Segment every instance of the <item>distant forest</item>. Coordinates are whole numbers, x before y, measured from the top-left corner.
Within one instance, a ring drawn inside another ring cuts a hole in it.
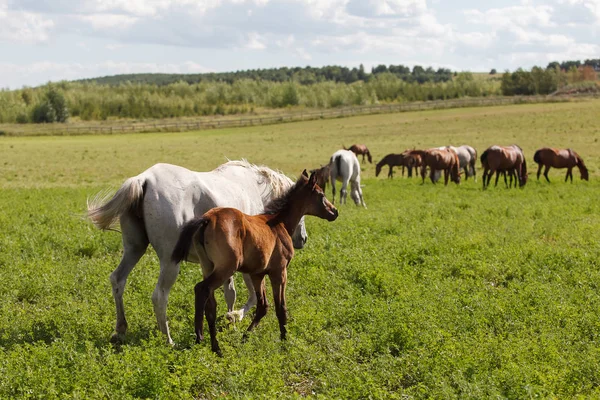
[[[549,94],[566,87],[568,93],[600,91],[597,81],[600,68],[600,59],[549,63],[546,68],[541,67],[498,74],[493,70],[484,75],[467,72],[454,72],[448,69],[416,66],[412,68],[401,65],[379,65],[366,72],[362,65],[358,68],[348,68],[339,66],[282,68],[252,70],[222,73],[192,74],[143,74],[121,75],[68,82],[50,83],[40,87],[15,90],[0,90],[0,123],[42,123],[65,122],[71,119],[87,120],[168,118],[255,113],[261,109],[294,108],[316,109],[364,105],[452,99],[464,97],[474,97]]]
[[[371,73],[367,73],[362,64],[357,68],[350,68],[339,66],[311,67],[287,67],[238,71],[234,72],[187,74],[164,74],[160,73],[140,74],[128,74],[81,80],[81,82],[94,82],[99,84],[118,85],[124,82],[139,83],[147,83],[159,85],[166,85],[178,82],[184,82],[191,84],[210,82],[223,82],[231,84],[237,81],[246,79],[255,80],[262,80],[272,82],[284,82],[293,81],[303,85],[309,85],[327,81],[350,84],[359,81],[366,81],[375,76],[382,73],[390,73],[406,82],[416,82],[420,83],[431,82],[445,82],[451,80],[453,75],[452,70],[441,68],[435,70],[431,67],[425,68],[416,65],[412,69],[403,65],[382,65],[372,68]]]

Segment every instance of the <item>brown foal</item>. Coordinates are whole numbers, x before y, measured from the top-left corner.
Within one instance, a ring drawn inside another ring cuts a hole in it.
[[[184,225],[172,255],[173,262],[179,262],[187,258],[198,257],[202,263],[204,280],[195,286],[195,330],[197,343],[203,340],[203,321],[205,312],[209,328],[212,350],[220,356],[221,352],[216,337],[216,303],[213,291],[219,287],[237,271],[250,274],[258,301],[255,316],[247,331],[252,331],[267,312],[267,305],[264,277],[268,274],[272,286],[276,313],[279,323],[281,340],[286,339],[286,332],[287,313],[285,295],[287,279],[287,267],[294,254],[291,236],[303,215],[312,215],[333,222],[338,216],[338,211],[326,198],[321,188],[317,184],[314,172],[309,178],[305,170],[296,183],[285,195],[266,205],[264,214],[253,216],[247,215],[236,209],[221,207],[211,209],[200,218],[196,218]]]

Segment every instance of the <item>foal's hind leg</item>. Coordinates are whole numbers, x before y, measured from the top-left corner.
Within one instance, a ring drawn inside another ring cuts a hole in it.
[[[252,331],[258,324],[262,318],[266,315],[268,307],[268,303],[266,297],[266,292],[264,282],[264,275],[253,275],[252,278],[253,285],[255,289],[257,298],[257,304],[256,313],[254,318],[247,330],[246,334],[244,335],[244,339],[246,338],[248,333]]]
[[[568,168],[567,171],[565,179],[565,181],[566,183],[568,179],[570,176],[571,184],[573,181],[572,172],[572,168]]]
[[[111,341],[116,342],[121,341],[127,330],[127,324],[125,316],[123,300],[123,295],[128,275],[145,252],[149,243],[143,223],[140,219],[127,213],[122,215],[120,219],[124,252],[120,263],[116,269],[110,274],[110,280],[112,287],[112,292],[116,308],[116,325],[115,332],[112,336]]]

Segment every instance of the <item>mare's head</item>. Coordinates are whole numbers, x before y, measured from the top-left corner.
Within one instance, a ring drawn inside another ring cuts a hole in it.
[[[386,163],[385,158],[384,158],[376,164],[376,178],[379,175],[382,169],[382,168]]]
[[[577,154],[575,153],[576,154],[577,164],[576,164],[579,169],[581,175],[581,179],[584,180],[588,181],[589,179],[589,175],[588,170],[584,163],[583,159]]]
[[[460,184],[461,180],[460,163],[457,153],[453,150],[449,149],[447,150],[452,154],[452,158],[453,160],[452,165],[450,169],[450,172],[452,181],[456,183],[456,184]]]
[[[301,187],[297,194],[300,204],[302,204],[304,209],[304,214],[318,217],[330,221],[334,221],[338,216],[338,210],[327,199],[323,190],[317,183],[317,177],[315,173],[312,173],[309,177],[305,169],[299,179],[302,182]]]

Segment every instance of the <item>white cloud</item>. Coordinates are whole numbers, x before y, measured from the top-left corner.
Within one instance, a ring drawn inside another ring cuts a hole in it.
[[[96,30],[121,29],[126,29],[135,23],[139,18],[126,15],[112,14],[95,14],[93,15],[85,15],[80,17],[83,21],[89,23]]]
[[[50,33],[54,26],[54,22],[50,19],[29,12],[13,11],[9,10],[6,5],[0,5],[0,42],[5,41],[9,42],[28,43],[38,43],[48,40]]]
[[[553,27],[552,17],[553,7],[547,5],[537,6],[518,6],[490,9],[485,11],[481,11],[472,9],[463,11],[469,23],[480,24],[495,28],[505,28],[513,26],[518,26],[525,27],[529,26],[546,27]]]

